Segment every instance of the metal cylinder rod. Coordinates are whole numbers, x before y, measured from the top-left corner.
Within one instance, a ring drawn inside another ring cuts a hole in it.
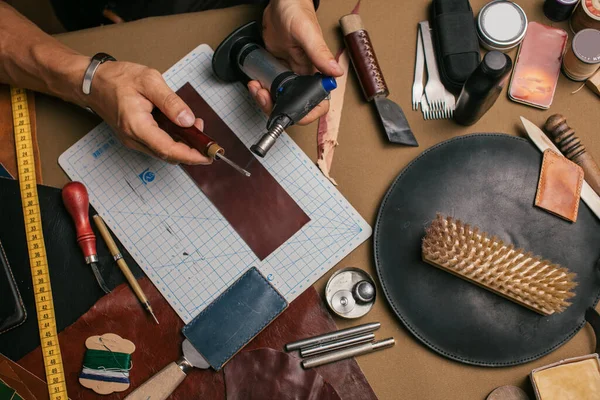
[[[338,351],[331,352],[302,361],[302,367],[306,369],[311,368],[360,355],[372,352],[394,346],[395,342],[394,338],[388,338],[380,341],[362,344],[338,350]]]
[[[286,351],[292,351],[322,344],[363,334],[373,332],[380,328],[381,324],[378,322],[373,322],[352,327],[304,339],[290,343],[285,346]]]
[[[302,358],[322,354],[327,352],[344,348],[373,341],[376,336],[372,333],[362,335],[328,343],[318,346],[299,350]]]

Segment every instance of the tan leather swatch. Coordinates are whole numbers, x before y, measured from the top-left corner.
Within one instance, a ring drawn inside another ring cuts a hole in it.
[[[535,205],[571,222],[575,222],[577,218],[584,173],[581,167],[564,157],[549,149],[544,152],[539,182],[535,201]]]

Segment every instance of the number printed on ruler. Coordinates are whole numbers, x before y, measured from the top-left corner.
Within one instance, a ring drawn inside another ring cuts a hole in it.
[[[68,400],[61,354],[58,339],[49,271],[43,234],[36,182],[35,162],[34,157],[32,136],[26,90],[11,87],[11,97],[19,180],[27,243],[34,290],[37,317],[50,400]]]

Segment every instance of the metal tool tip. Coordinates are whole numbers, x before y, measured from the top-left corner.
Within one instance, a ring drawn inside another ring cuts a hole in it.
[[[152,310],[153,309],[148,309],[148,310],[156,323],[157,324],[159,324],[159,322],[154,313]]]

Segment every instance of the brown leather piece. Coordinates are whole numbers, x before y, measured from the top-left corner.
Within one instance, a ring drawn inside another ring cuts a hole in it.
[[[16,158],[14,134],[13,128],[12,111],[10,92],[10,86],[1,84],[0,86],[0,162],[12,176],[16,179],[18,178],[18,171]],[[32,137],[34,155],[36,170],[36,177],[38,185],[43,183],[39,150],[37,136],[35,106],[35,97],[33,92],[28,91],[28,106],[30,118]]]
[[[362,88],[367,101],[371,101],[374,97],[379,96],[386,97],[389,92],[381,70],[373,47],[367,31],[363,29],[355,31],[345,36],[345,43],[350,53],[351,59],[359,79]]]
[[[571,222],[575,222],[577,218],[584,173],[581,167],[564,157],[557,154],[553,151],[548,149],[544,153],[539,182],[535,201],[535,205]]]
[[[102,298],[85,314],[58,335],[66,374],[67,387],[70,400],[97,399],[98,395],[80,385],[78,379],[85,351],[85,340],[92,335],[108,333],[114,333],[133,342],[137,347],[132,356],[133,368],[130,372],[131,387],[127,391],[111,395],[111,399],[121,399],[171,362],[175,361],[182,355],[181,350],[183,322],[147,278],[141,278],[139,283],[152,305],[160,324],[156,324],[142,308],[134,294],[125,283]],[[310,287],[301,295],[271,324],[266,328],[228,363],[234,362],[239,355],[258,348],[271,348],[282,352],[285,343],[338,329],[314,288]],[[348,359],[314,369],[335,389],[342,399],[368,400],[377,398],[355,360]],[[169,400],[211,399],[216,400],[225,399],[225,387],[223,371],[193,369],[172,395]],[[44,373],[41,349],[39,347],[18,362],[36,375],[43,378]],[[289,355],[298,358],[296,352]]]
[[[204,120],[205,133],[217,142],[224,150],[227,157],[251,173],[251,177],[244,176],[222,161],[215,161],[209,166],[196,166],[182,165],[183,168],[252,250],[260,260],[264,259],[303,227],[310,219],[306,214],[221,119],[188,82],[176,92],[191,108],[196,116]],[[183,137],[182,129],[163,116],[156,116],[159,126],[174,137]]]
[[[48,389],[46,383],[19,365],[0,354],[0,379],[13,389],[25,400],[45,400],[49,398]]]
[[[261,348],[240,354],[227,364],[224,369],[226,393],[227,400],[261,400],[271,398],[277,392],[277,399],[282,400],[304,399],[309,400],[340,400],[339,396],[333,387],[316,371],[311,369],[304,371],[297,359],[283,352],[267,348]]]

